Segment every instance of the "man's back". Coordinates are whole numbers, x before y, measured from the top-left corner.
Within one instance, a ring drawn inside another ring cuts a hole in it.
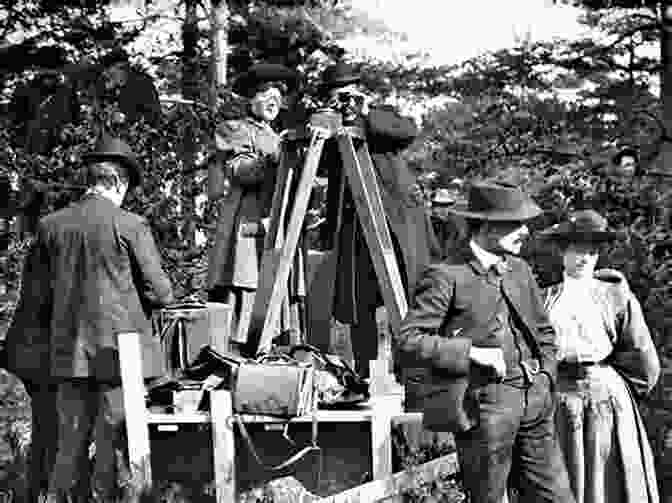
[[[102,196],[91,194],[78,203],[45,217],[40,223],[39,238],[43,240],[49,253],[49,268],[54,294],[51,324],[52,338],[52,375],[59,377],[94,377],[102,380],[118,378],[118,367],[116,335],[121,332],[135,331],[146,335],[143,339],[146,375],[156,375],[161,373],[158,343],[149,337],[151,330],[149,315],[152,307],[164,305],[172,300],[172,292],[169,280],[161,268],[160,258],[149,229],[141,217],[120,209],[111,201]]]

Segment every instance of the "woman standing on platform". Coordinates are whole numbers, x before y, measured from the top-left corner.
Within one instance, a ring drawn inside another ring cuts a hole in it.
[[[265,234],[264,221],[270,214],[280,150],[280,137],[270,125],[278,116],[288,85],[296,83],[297,75],[293,70],[278,64],[258,64],[253,66],[236,81],[233,90],[249,98],[248,115],[242,119],[226,121],[218,126],[215,135],[215,152],[209,168],[209,200],[215,205],[218,217],[213,247],[210,252],[208,274],[209,301],[227,303],[234,307],[232,341],[242,344],[246,342],[258,279]]]
[[[602,244],[620,238],[618,233],[608,230],[606,220],[593,210],[583,210],[570,214],[569,219],[542,232],[542,236],[557,242],[562,253],[565,280],[546,289],[545,299],[550,319],[557,333],[559,365],[558,369],[556,426],[577,503],[655,503],[659,501],[653,458],[644,425],[636,401],[651,391],[660,374],[660,363],[639,303],[622,274],[614,269],[595,269]]]

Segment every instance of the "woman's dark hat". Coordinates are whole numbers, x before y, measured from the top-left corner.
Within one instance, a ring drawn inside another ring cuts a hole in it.
[[[478,220],[493,221],[527,221],[543,213],[536,203],[515,184],[503,181],[492,180],[473,183],[470,188],[467,204],[456,205],[447,211],[461,217]]]
[[[129,63],[130,61],[129,54],[122,48],[116,47],[106,54],[101,58],[101,63],[103,67],[107,68],[116,64],[121,63]]]
[[[233,91],[237,94],[245,96],[250,98],[254,96],[259,85],[271,82],[282,82],[290,88],[295,88],[298,84],[299,78],[299,74],[295,71],[283,65],[270,63],[260,63],[252,66],[244,73],[237,78],[233,86]]]
[[[361,82],[361,77],[350,64],[341,61],[337,63],[329,66],[323,71],[321,78],[321,82],[319,86],[321,92],[323,93],[335,88],[342,87]]]
[[[142,170],[137,157],[128,144],[121,139],[109,136],[102,136],[99,140],[94,151],[84,154],[82,159],[85,164],[89,164],[94,162],[107,161],[117,162],[125,166],[128,171],[129,183],[129,187],[135,187],[141,184],[142,178]]]
[[[621,239],[625,237],[624,233],[608,229],[607,220],[594,210],[583,210],[570,213],[568,220],[557,224],[542,231],[539,235],[544,238],[569,242],[604,242]]]

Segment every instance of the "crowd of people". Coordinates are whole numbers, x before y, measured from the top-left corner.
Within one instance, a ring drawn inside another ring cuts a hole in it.
[[[543,212],[519,186],[495,178],[472,183],[465,206],[451,202],[442,214],[463,223],[466,233],[455,247],[446,248],[437,237],[414,174],[400,155],[419,134],[416,123],[388,106],[374,105],[353,68],[341,62],[326,69],[319,87],[324,105],[340,113],[344,123],[358,125],[365,132],[410,309],[395,340],[396,362],[406,393],[406,406],[422,412],[426,429],[454,432],[465,487],[473,502],[498,503],[507,500],[565,503],[657,503],[659,498],[651,451],[636,402],[652,390],[660,374],[659,360],[640,306],[620,271],[595,268],[602,246],[624,237],[611,229],[597,208],[581,208],[539,235],[556,245],[564,266],[564,280],[541,291],[528,264],[518,256],[530,229],[525,224]],[[23,269],[20,297],[6,340],[6,368],[23,380],[32,399],[33,447],[29,477],[29,502],[119,501],[131,488],[123,435],[123,416],[116,335],[125,332],[142,333],[145,378],[161,376],[166,370],[150,324],[151,311],[173,303],[172,288],[146,220],[120,208],[128,191],[142,183],[142,167],[128,145],[119,139],[105,136],[85,159],[88,189],[82,199],[41,219]],[[248,116],[217,126],[209,169],[209,196],[217,217],[214,245],[209,253],[208,300],[233,305],[232,347],[245,352],[283,140],[273,125],[298,74],[275,63],[252,66],[235,84],[249,101]],[[337,259],[327,283],[333,282],[329,316],[350,325],[357,370],[365,377],[378,345],[375,309],[382,301],[372,262],[334,144],[327,144],[321,163],[328,181],[324,217],[315,227],[334,246]],[[288,296],[290,304],[320,285],[307,285],[296,262]],[[282,315],[277,335],[319,322],[309,308],[304,320]],[[329,350],[327,337],[316,335],[309,341]],[[89,447],[95,440],[95,467],[90,466]]]

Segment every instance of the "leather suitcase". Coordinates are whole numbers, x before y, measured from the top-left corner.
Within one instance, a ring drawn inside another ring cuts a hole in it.
[[[253,364],[241,364],[237,371],[233,395],[233,408],[237,413],[248,414],[269,415],[289,418],[309,414],[315,411],[317,407],[317,398],[314,391],[315,370],[312,366],[277,364]]]
[[[154,331],[160,338],[168,373],[173,375],[187,367],[196,358],[203,347],[210,346],[221,352],[226,352],[230,350],[231,321],[232,323],[231,306],[227,304],[207,302],[203,303],[177,304],[157,311],[154,316]]]

